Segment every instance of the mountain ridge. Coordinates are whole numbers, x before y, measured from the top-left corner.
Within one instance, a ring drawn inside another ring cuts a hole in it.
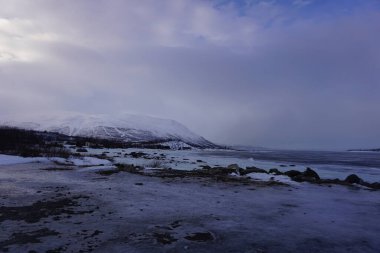
[[[173,120],[140,115],[128,114],[123,114],[114,116],[101,114],[102,115],[71,114],[52,116],[30,117],[23,121],[11,120],[0,122],[0,125],[14,127],[31,130],[54,132],[70,136],[75,136],[88,137],[119,140],[127,142],[164,142],[173,141],[182,142],[193,147],[202,148],[215,148],[217,145],[194,133],[181,123]]]

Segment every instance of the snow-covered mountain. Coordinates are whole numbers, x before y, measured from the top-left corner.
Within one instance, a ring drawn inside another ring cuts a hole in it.
[[[131,142],[146,142],[150,141],[159,142],[173,142],[183,143],[195,147],[209,148],[210,147],[216,147],[216,145],[191,131],[183,125],[173,120],[163,119],[146,116],[123,114],[118,116],[98,115],[71,114],[62,116],[52,116],[36,117],[30,120],[20,121],[1,121],[0,125],[40,131],[56,132],[70,136],[78,136],[111,139],[116,139]]]

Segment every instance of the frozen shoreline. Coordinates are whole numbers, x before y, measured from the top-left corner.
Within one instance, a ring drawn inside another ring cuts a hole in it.
[[[380,232],[380,209],[379,192],[352,187],[334,185],[330,187],[303,183],[289,186],[257,184],[247,184],[235,182],[218,182],[214,180],[194,178],[163,178],[138,175],[125,172],[104,176],[76,166],[58,165],[51,163],[28,163],[0,166],[0,201],[1,211],[0,222],[2,230],[0,237],[0,247],[11,252],[26,252],[33,250],[40,252],[57,249],[61,252],[95,251],[102,252],[239,252],[376,252],[380,246],[377,236]],[[11,212],[24,206],[32,215],[35,208],[34,220],[26,214],[22,216]],[[38,208],[42,205],[55,206],[58,212],[43,213]],[[40,242],[33,242],[33,238]]]

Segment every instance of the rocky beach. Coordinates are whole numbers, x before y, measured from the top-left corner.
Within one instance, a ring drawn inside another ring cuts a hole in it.
[[[380,229],[377,221],[380,217],[379,190],[353,182],[343,181],[320,181],[314,171],[294,172],[293,178],[275,170],[267,171],[256,168],[241,168],[237,165],[216,168],[206,167],[192,171],[163,168],[153,168],[123,164],[113,164],[98,158],[87,158],[87,164],[62,159],[42,159],[20,162],[23,158],[3,155],[1,160],[9,162],[0,166],[0,250],[4,252],[230,252],[377,252],[380,245],[377,239]]]

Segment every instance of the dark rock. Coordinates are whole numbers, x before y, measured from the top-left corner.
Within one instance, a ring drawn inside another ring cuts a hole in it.
[[[178,240],[171,235],[172,234],[166,233],[154,233],[153,235],[157,241],[158,242],[162,244],[170,244]]]
[[[279,169],[273,168],[269,170],[270,175],[271,174],[278,175],[282,175],[283,173],[278,170]]]
[[[242,172],[243,174],[243,169],[241,168],[236,164],[230,164],[232,165],[228,165],[227,168],[229,170],[238,174],[239,176]]]
[[[194,233],[190,235],[186,236],[185,235],[185,239],[192,241],[201,242],[211,241],[214,240],[214,236],[209,232],[201,232],[197,233]]]
[[[352,174],[348,176],[347,177],[344,181],[351,184],[359,184],[363,183],[363,180],[355,174]]]
[[[27,223],[38,223],[41,219],[53,216],[59,219],[59,215],[66,214],[72,215],[79,214],[91,213],[92,211],[88,210],[84,211],[74,211],[73,208],[80,205],[79,203],[84,200],[78,201],[76,200],[81,199],[88,199],[87,196],[78,195],[70,198],[57,199],[53,199],[38,201],[30,205],[24,206],[0,206],[0,223],[7,220],[21,221],[25,221]]]
[[[216,167],[212,167],[208,170],[204,170],[206,173],[216,175],[228,175],[232,173],[236,173],[241,171],[242,170],[239,166],[239,168],[238,172],[236,168],[227,168],[218,166]]]
[[[252,166],[253,167],[246,167],[246,169],[245,170],[241,170],[240,173],[241,175],[245,175],[251,173],[269,173],[266,170],[262,169]]]
[[[84,148],[79,148],[75,151],[78,152],[88,152],[88,150]]]
[[[308,168],[303,172],[301,172],[293,170],[291,171],[285,172],[285,174],[289,173],[291,176],[292,180],[299,182],[319,182],[320,180],[320,178],[318,174],[313,170],[309,168]]]
[[[231,169],[236,170],[242,169],[236,164],[231,164],[227,166],[227,169]]]
[[[200,166],[202,169],[206,170],[210,170],[211,168],[211,167],[207,165],[204,165]]]
[[[327,184],[337,184],[344,185],[348,183],[344,183],[346,182],[340,180],[337,178],[335,179],[322,179],[321,178],[320,183]]]
[[[380,191],[380,183],[378,182],[374,182],[376,183],[372,183],[368,186],[374,189],[379,189]]]
[[[300,171],[294,170],[290,170],[285,172],[284,173],[284,174],[292,178],[298,176],[302,176],[302,173]]]
[[[303,174],[291,177],[292,180],[298,182],[304,182],[305,181],[302,175]]]
[[[103,176],[108,176],[121,172],[118,170],[100,170],[102,171],[97,171],[96,173]]]
[[[169,225],[173,228],[176,228],[181,226],[181,221],[179,220],[177,220],[173,222]]]
[[[42,242],[41,238],[49,236],[56,236],[60,234],[57,231],[51,230],[47,228],[43,228],[38,230],[26,232],[17,232],[13,233],[9,239],[0,242],[0,251],[3,252],[8,252],[8,246],[19,245],[26,245],[30,244],[41,243]],[[33,253],[37,251],[31,250],[30,249],[29,253]]]
[[[313,178],[316,180],[320,180],[320,178],[318,174],[313,170],[311,168],[307,168],[303,173],[303,175],[304,177]]]
[[[128,154],[134,158],[139,158],[144,156],[147,155],[146,153],[142,152],[130,152],[132,153]]]

